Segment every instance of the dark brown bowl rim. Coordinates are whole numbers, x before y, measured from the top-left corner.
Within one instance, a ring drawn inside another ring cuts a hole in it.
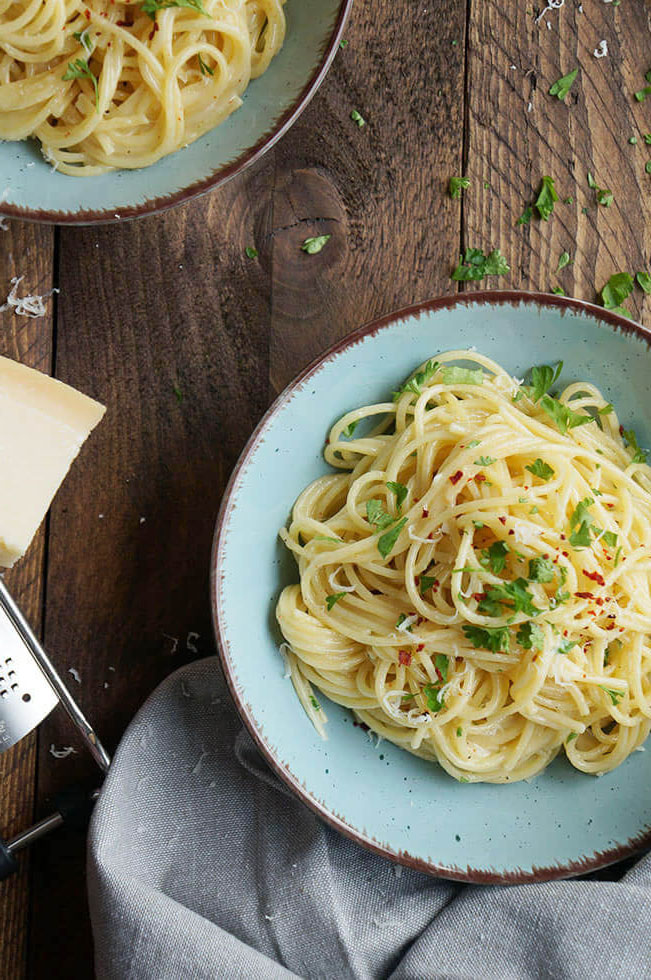
[[[282,115],[269,133],[264,136],[252,147],[247,149],[236,159],[210,176],[172,194],[150,199],[141,205],[133,207],[119,207],[109,210],[81,210],[74,213],[17,207],[0,201],[0,217],[14,218],[35,223],[69,225],[89,225],[113,223],[162,213],[220,186],[259,160],[287,132],[310,102],[325,78],[337,52],[354,0],[340,0],[340,7],[333,33],[315,70],[298,97]]]
[[[272,769],[300,800],[335,830],[369,850],[391,861],[434,876],[471,884],[520,884],[561,879],[584,875],[620,861],[651,847],[651,829],[617,846],[565,864],[502,873],[470,868],[440,866],[404,851],[396,852],[386,844],[370,838],[347,823],[342,815],[332,812],[321,800],[314,798],[267,744],[256,723],[251,705],[244,701],[238,691],[231,664],[229,645],[222,631],[219,614],[220,598],[219,586],[222,536],[231,507],[234,488],[240,473],[257,447],[270,421],[292,396],[298,387],[327,361],[344,350],[400,320],[457,306],[481,303],[494,305],[527,303],[544,307],[581,312],[604,322],[617,331],[638,336],[651,350],[651,332],[642,325],[586,301],[544,293],[513,290],[482,290],[450,295],[406,307],[367,323],[333,344],[306,367],[280,393],[263,416],[245,446],[235,466],[223,495],[215,527],[211,559],[210,586],[213,625],[219,656],[230,692],[238,711],[256,746]]]

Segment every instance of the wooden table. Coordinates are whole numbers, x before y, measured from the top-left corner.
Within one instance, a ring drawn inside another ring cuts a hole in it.
[[[651,154],[641,135],[651,131],[651,103],[633,99],[649,67],[651,6],[640,0],[566,2],[537,19],[543,4],[515,0],[357,0],[346,40],[320,93],[292,130],[261,162],[216,192],[160,217],[94,228],[53,228],[13,222],[0,236],[0,293],[7,294],[10,276],[21,275],[30,291],[60,290],[43,319],[0,314],[0,352],[57,376],[105,402],[109,411],[68,478],[38,539],[7,581],[105,742],[112,750],[137,707],[163,677],[187,661],[214,653],[208,598],[208,571],[213,525],[225,482],[249,434],[274,395],[315,355],[363,322],[407,304],[456,290],[449,276],[464,247],[500,248],[512,271],[493,285],[548,290],[555,286],[592,301],[613,272],[649,269],[651,176],[644,171]],[[0,886],[0,977],[50,978],[56,960],[58,976],[92,976],[92,948],[85,897],[83,833],[59,833],[21,858],[21,874]],[[84,752],[64,760],[53,759],[49,746],[77,745],[66,717],[59,710],[33,735],[0,759],[0,830],[9,835],[49,811],[53,792],[77,778],[91,784],[98,777]],[[561,199],[550,219],[517,226],[517,219],[537,194],[542,175],[553,175]],[[548,94],[550,84],[579,65],[579,75],[564,103]],[[333,235],[323,252],[309,257],[298,247],[307,236],[325,233]],[[614,194],[612,207],[599,206],[586,181],[587,171]],[[448,177],[464,173],[471,181],[460,202],[447,195]],[[651,300],[638,289],[627,304],[642,321],[649,315]],[[566,250],[574,261],[557,275],[558,257]],[[597,60],[592,52],[605,38],[609,56]],[[367,120],[361,129],[349,119],[354,108]],[[245,257],[249,244],[260,251],[257,261]],[[66,671],[78,669],[81,685]]]

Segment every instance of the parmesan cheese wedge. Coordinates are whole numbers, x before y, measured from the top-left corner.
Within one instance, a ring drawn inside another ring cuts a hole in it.
[[[104,406],[59,381],[7,358],[0,357],[0,567],[11,567],[23,556],[42,521],[58,489],[86,439],[105,413]]]

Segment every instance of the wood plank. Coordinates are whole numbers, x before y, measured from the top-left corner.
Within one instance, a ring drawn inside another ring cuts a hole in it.
[[[213,653],[208,577],[213,528],[223,487],[248,435],[267,404],[269,275],[262,264],[246,257],[244,248],[267,234],[268,198],[273,172],[269,161],[213,194],[162,217],[116,226],[62,231],[56,375],[105,402],[108,410],[61,490],[51,515],[45,634],[49,650],[102,739],[112,750],[135,711],[163,677],[186,662]],[[42,843],[35,852],[34,905],[30,977],[51,976],[51,949],[55,948],[60,975],[91,975],[91,937],[86,909],[84,834],[69,831]],[[40,736],[38,798],[42,813],[50,807],[52,794],[73,779],[92,785],[99,775],[63,716],[45,723]],[[79,754],[58,762],[48,754],[50,743],[79,747]],[[70,667],[80,671],[80,687],[67,672]]]
[[[469,35],[467,165],[471,186],[464,196],[464,246],[499,247],[510,261],[512,274],[490,284],[548,291],[559,285],[567,294],[594,301],[612,273],[648,268],[651,239],[648,200],[649,177],[643,169],[651,154],[641,135],[651,129],[647,107],[636,102],[632,94],[644,84],[644,74],[649,68],[650,26],[646,4],[637,2],[615,5],[600,3],[568,4],[546,12],[537,24],[534,18],[545,5],[505,4],[499,0],[472,0],[471,30]],[[535,217],[528,226],[515,225],[525,206],[535,200],[542,175],[553,176],[561,200],[547,223]],[[580,72],[564,103],[548,94],[552,83],[578,66]],[[599,206],[586,180],[590,170],[600,187],[611,189],[615,200],[610,207]],[[651,311],[650,301],[638,288],[627,304],[633,313],[643,317]],[[566,250],[575,262],[557,275],[558,258]],[[597,60],[593,53],[603,38],[607,41],[609,56]],[[637,146],[628,143],[631,136],[638,137]]]
[[[11,277],[25,275],[18,294],[49,292],[53,285],[54,229],[11,221],[5,231],[0,232],[0,306],[8,295]],[[7,838],[30,825],[33,818],[36,763],[36,736],[32,734],[0,757],[0,833]],[[0,885],[0,942],[2,950],[0,961],[0,980],[18,980],[24,976],[27,959],[29,900],[29,855],[25,854],[19,858],[20,872]],[[15,316],[11,310],[0,313],[0,353],[48,373],[51,367],[52,345],[53,301],[49,300],[47,317],[35,319]],[[45,528],[42,528],[25,559],[5,575],[6,584],[36,630],[41,626],[45,556]]]
[[[368,320],[408,304],[450,291],[449,270],[459,248],[461,206],[446,195],[447,180],[461,168],[466,0],[449,0],[442,17],[440,3],[412,4],[381,0],[372,4],[356,3],[347,33],[348,46],[339,52],[327,81],[306,112],[277,148],[273,207],[271,376],[272,390],[277,391],[324,348]],[[306,237],[331,233],[332,238],[318,255],[307,255],[299,248]],[[367,124],[360,128],[349,117],[352,110],[360,112]]]

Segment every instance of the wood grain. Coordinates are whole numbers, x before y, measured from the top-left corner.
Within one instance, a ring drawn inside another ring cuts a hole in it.
[[[51,229],[11,221],[6,231],[0,231],[0,306],[5,302],[12,277],[25,275],[18,294],[49,292],[53,285],[53,250],[54,234]],[[36,737],[34,733],[0,757],[0,833],[7,839],[30,825],[33,818],[36,763]],[[29,854],[19,857],[20,871],[13,878],[0,884],[0,980],[19,980],[26,974],[29,903]],[[35,319],[15,316],[11,310],[0,313],[0,353],[47,373],[51,369],[53,300],[49,300],[47,317]],[[13,570],[5,574],[6,584],[37,632],[41,626],[45,556],[45,529],[42,528],[25,559]]]
[[[464,196],[464,246],[499,247],[510,262],[512,273],[495,284],[548,291],[559,285],[568,294],[594,302],[611,274],[622,271],[634,272],[649,267],[651,228],[649,221],[649,177],[643,169],[651,154],[641,135],[651,129],[649,107],[636,102],[632,93],[642,85],[649,63],[651,8],[642,0],[616,6],[601,3],[567,4],[536,19],[544,7],[493,0],[472,0],[469,40],[466,147],[466,172],[472,184]],[[543,174],[554,177],[560,199],[547,223],[536,217],[525,227],[515,224],[527,205],[535,201]],[[579,74],[564,103],[548,93],[552,83],[578,66]],[[613,191],[613,206],[600,206],[586,179],[589,170],[600,187]],[[649,313],[649,300],[638,288],[626,305],[638,317]],[[609,56],[597,60],[593,53],[603,38],[607,41]],[[557,274],[558,258],[566,250],[574,262]],[[632,135],[638,138],[637,146],[627,142]]]
[[[158,219],[95,229],[61,231],[60,297],[57,336],[57,376],[105,402],[108,410],[58,496],[51,514],[45,633],[51,655],[64,673],[72,666],[80,672],[81,686],[68,678],[82,706],[111,750],[142,701],[166,675],[187,661],[214,653],[208,590],[209,561],[215,520],[224,485],[247,437],[267,404],[269,280],[263,265],[246,257],[245,247],[265,232],[265,203],[273,174],[268,163],[220,191]],[[35,853],[34,902],[30,975],[48,977],[55,944],[61,975],[75,975],[80,968],[90,969],[91,945],[85,898],[85,841],[82,833],[68,832],[42,843]],[[66,718],[54,717],[41,728],[38,789],[39,811],[48,810],[53,793],[75,779],[92,786],[99,776],[85,752],[56,762],[48,754],[50,743],[77,745]]]
[[[458,250],[460,207],[445,194],[449,174],[460,171],[462,154],[465,0],[447,1],[443,18],[440,3],[412,4],[383,0],[372,4],[356,3],[347,34],[348,46],[338,54],[326,84],[275,152],[276,175],[271,205],[273,212],[271,359],[271,390],[278,391],[305,365],[330,344],[373,317],[449,290],[449,267]],[[306,237],[331,233],[332,238],[318,255],[307,255],[300,247]],[[361,129],[349,118],[352,110],[360,112],[366,123]]]

